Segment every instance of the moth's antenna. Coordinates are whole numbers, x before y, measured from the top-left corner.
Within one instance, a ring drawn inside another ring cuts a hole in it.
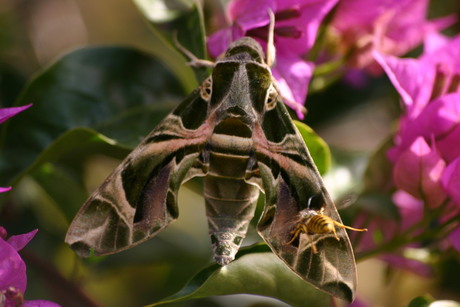
[[[211,61],[206,60],[197,58],[195,55],[183,46],[182,46],[178,40],[177,36],[177,32],[173,32],[173,42],[177,49],[183,53],[189,60],[188,65],[194,67],[200,68],[201,67],[211,67],[211,68],[215,66],[215,63]]]
[[[274,34],[275,18],[274,14],[271,9],[268,9],[269,19],[268,37],[267,42],[266,61],[268,66],[270,67],[274,64],[276,56],[276,50],[274,44]]]

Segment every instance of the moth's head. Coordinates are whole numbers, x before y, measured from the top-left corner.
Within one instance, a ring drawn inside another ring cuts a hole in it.
[[[224,59],[230,59],[228,58],[243,60],[252,60],[259,63],[265,63],[264,53],[261,46],[257,41],[250,37],[244,37],[230,44],[224,56]]]
[[[211,76],[203,85],[202,88],[207,90],[202,95],[203,99],[210,99],[210,107],[215,110],[217,120],[225,120],[229,119],[233,122],[237,122],[252,129],[255,123],[260,121],[266,111],[274,108],[278,99],[278,93],[273,84],[273,77],[269,66],[265,64],[263,50],[257,41],[248,37],[243,37],[230,45],[223,58],[217,61]]]

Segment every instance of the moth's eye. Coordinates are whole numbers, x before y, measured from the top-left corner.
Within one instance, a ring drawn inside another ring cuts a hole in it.
[[[208,77],[208,78],[204,80],[202,84],[200,89],[200,93],[202,98],[207,101],[210,99],[212,92],[212,81],[211,77]]]
[[[267,96],[265,106],[266,104],[266,110],[268,111],[274,109],[276,105],[278,98],[279,95],[277,91],[272,84],[268,90],[268,94]]]

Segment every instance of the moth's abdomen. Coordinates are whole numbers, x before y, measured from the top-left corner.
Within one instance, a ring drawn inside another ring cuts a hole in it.
[[[213,135],[210,141],[209,158],[209,169],[204,181],[206,208],[210,235],[214,252],[214,260],[224,266],[233,260],[246,234],[250,222],[254,214],[256,202],[259,194],[258,188],[245,182],[245,177],[248,166],[252,144],[252,139],[240,136],[217,133]]]
[[[226,265],[233,260],[245,236],[250,222],[254,215],[255,207],[259,192],[258,187],[247,184],[244,180],[207,176],[205,179],[205,193],[206,211],[208,222],[209,232],[214,252],[214,258],[216,262],[222,265]]]

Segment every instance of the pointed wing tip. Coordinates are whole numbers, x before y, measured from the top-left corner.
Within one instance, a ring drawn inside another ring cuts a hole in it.
[[[354,301],[355,293],[354,289],[350,288],[351,287],[347,284],[343,282],[338,282],[340,283],[334,283],[328,284],[321,288],[321,290],[322,290],[333,296],[345,301],[349,303],[351,303]]]
[[[90,243],[86,242],[82,238],[77,236],[69,231],[66,236],[65,241],[65,243],[69,245],[72,250],[80,257],[83,258],[87,258],[93,256],[99,256],[102,254],[98,252],[97,252],[94,247],[92,247]]]
[[[66,243],[69,244],[70,248],[80,257],[83,258],[87,258],[93,255],[96,255],[91,247],[85,243],[81,241],[76,241],[78,242],[71,243],[66,240]]]

